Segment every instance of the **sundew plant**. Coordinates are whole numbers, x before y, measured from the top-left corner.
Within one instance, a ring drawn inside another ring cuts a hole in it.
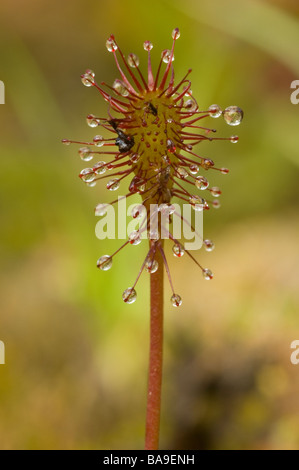
[[[150,41],[144,41],[144,49],[147,54],[147,74],[143,73],[139,65],[139,58],[131,52],[126,58],[112,34],[106,42],[107,50],[113,54],[119,75],[111,86],[96,82],[94,71],[88,69],[81,77],[83,85],[96,89],[108,104],[107,116],[103,117],[92,115],[87,115],[87,124],[94,129],[100,127],[108,137],[96,133],[91,142],[86,142],[64,139],[63,144],[80,144],[79,155],[84,162],[97,161],[93,165],[83,169],[79,176],[87,186],[93,187],[99,182],[105,182],[108,190],[114,192],[124,185],[127,189],[124,198],[139,194],[142,201],[133,208],[132,217],[139,222],[139,228],[129,233],[128,238],[114,254],[101,256],[96,263],[101,272],[110,269],[117,253],[126,246],[139,244],[146,234],[148,251],[135,280],[121,295],[125,303],[130,304],[137,300],[136,284],[144,270],[150,274],[150,347],[146,425],[145,449],[158,449],[161,400],[163,342],[163,311],[164,295],[163,278],[165,270],[172,291],[171,302],[174,307],[182,305],[182,298],[174,288],[164,249],[165,238],[171,243],[174,256],[181,258],[185,254],[192,259],[202,272],[204,279],[210,280],[214,277],[211,270],[203,266],[186,247],[183,240],[176,238],[171,228],[177,218],[183,223],[188,223],[177,209],[174,201],[189,205],[195,213],[219,207],[220,187],[210,186],[206,173],[216,171],[225,175],[230,171],[226,168],[218,168],[208,156],[198,154],[197,147],[203,141],[225,140],[238,143],[238,136],[215,137],[216,130],[202,123],[208,119],[223,118],[229,126],[239,126],[243,117],[243,111],[237,106],[228,106],[223,111],[219,105],[214,104],[201,111],[191,89],[190,70],[176,83],[173,64],[175,44],[181,35],[179,29],[175,28],[172,33],[172,47],[162,51],[157,70],[153,72],[151,56],[153,45]],[[108,204],[100,202],[95,209],[96,216],[106,215]],[[214,250],[214,243],[209,239],[203,239],[202,243],[207,251]],[[118,203],[118,197],[109,203]]]

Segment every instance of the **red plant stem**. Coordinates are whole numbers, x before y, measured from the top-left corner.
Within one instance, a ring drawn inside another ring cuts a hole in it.
[[[145,450],[157,450],[159,447],[160,415],[161,403],[162,367],[163,367],[163,298],[164,296],[163,287],[164,265],[160,250],[156,250],[155,260],[160,264],[158,270],[150,276],[150,301],[151,305],[150,320],[150,353],[149,364],[148,387],[147,404],[146,427]]]

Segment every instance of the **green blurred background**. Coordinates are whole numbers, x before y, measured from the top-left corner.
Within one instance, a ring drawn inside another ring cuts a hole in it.
[[[61,146],[61,138],[90,139],[94,132],[85,123],[86,114],[106,115],[107,107],[95,90],[82,87],[79,74],[92,67],[99,81],[110,83],[118,76],[112,57],[105,48],[106,38],[113,32],[126,53],[136,52],[145,68],[144,39],[154,42],[153,57],[157,66],[161,50],[170,46],[172,28],[179,26],[182,38],[177,42],[175,68],[178,79],[192,66],[192,90],[202,109],[216,102],[223,107],[236,104],[245,110],[245,120],[237,131],[241,139],[237,146],[226,142],[202,143],[201,151],[232,171],[228,175],[208,174],[223,190],[221,211],[210,211],[205,218],[204,236],[214,239],[217,249],[212,253],[199,252],[198,259],[216,273],[213,282],[207,283],[189,259],[178,260],[168,255],[176,291],[184,297],[181,309],[173,309],[168,300],[172,292],[166,284],[165,353],[161,443],[162,449],[299,449],[299,368],[290,363],[290,343],[299,337],[298,177],[299,173],[298,137],[299,107],[290,103],[290,83],[299,77],[299,6],[297,0],[119,1],[0,0],[0,78],[6,85],[6,104],[0,106],[1,166],[0,177],[1,221],[0,338],[6,345],[6,365],[0,366],[0,448],[5,449],[143,449],[147,372],[149,313],[148,275],[143,275],[138,288],[139,300],[132,306],[124,305],[120,294],[134,281],[147,247],[131,247],[118,255],[110,272],[99,272],[95,266],[98,256],[115,251],[120,242],[96,240],[93,206],[111,198],[104,187],[86,188],[76,176],[83,167],[75,146]],[[224,137],[231,135],[233,130],[218,120],[212,123]]]

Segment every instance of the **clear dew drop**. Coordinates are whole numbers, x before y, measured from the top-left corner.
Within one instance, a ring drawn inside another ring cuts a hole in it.
[[[213,197],[218,197],[216,198],[220,197],[221,193],[221,192],[220,188],[215,186],[216,187],[212,187],[210,190],[211,193]]]
[[[155,229],[150,229],[152,230],[148,231],[148,238],[151,240],[155,240],[153,241],[159,240],[160,236],[159,231]]]
[[[134,230],[134,231],[130,233],[128,238],[131,245],[137,245],[141,243],[141,239],[140,232],[136,230]]]
[[[199,177],[196,177],[195,185],[198,189],[202,190],[206,190],[207,189],[209,185],[209,181],[205,177],[201,176],[197,176]]]
[[[86,117],[86,121],[89,127],[95,128],[96,127],[100,124],[99,120],[92,114],[91,114]]]
[[[210,117],[215,118],[219,118],[221,116],[222,112],[222,111],[219,105],[215,104],[214,104],[210,106],[208,110],[209,112]]]
[[[179,258],[183,256],[185,252],[184,248],[180,245],[178,244],[174,244],[172,249],[174,256]]]
[[[189,167],[189,169],[190,173],[194,175],[198,173],[199,169],[199,166],[195,164],[191,164]]]
[[[88,147],[81,147],[78,152],[80,157],[82,160],[87,162],[93,159],[93,157],[91,149]]]
[[[71,144],[71,141],[68,139],[63,139],[62,141],[62,145],[63,144],[67,146]]]
[[[208,252],[210,252],[214,250],[215,246],[213,242],[211,240],[207,239],[205,241],[204,239],[205,250]]]
[[[101,175],[105,173],[107,168],[106,167],[106,163],[105,161],[101,161],[99,162],[98,162],[94,165],[93,170],[97,175]]]
[[[209,269],[203,269],[203,276],[206,280],[210,280],[213,279],[213,274],[211,270]]]
[[[207,170],[212,167],[214,166],[214,162],[212,160],[208,159],[204,159],[201,165],[202,165],[203,168]]]
[[[136,163],[138,162],[140,158],[140,154],[136,153],[132,154],[131,153],[130,157],[129,157],[132,163]]]
[[[114,191],[118,189],[120,185],[120,183],[118,179],[112,179],[108,181],[107,185],[107,189],[111,191]]]
[[[141,190],[143,189],[141,189],[144,184],[144,179],[139,177],[140,176],[134,176],[130,183],[129,187],[129,191],[132,193],[135,193]]]
[[[198,196],[194,195],[189,198],[189,201],[192,207],[195,211],[203,211],[205,204],[205,200]]]
[[[197,110],[198,108],[198,106],[195,100],[193,99],[189,99],[185,102],[184,107],[187,109],[192,112]]]
[[[151,51],[153,47],[153,44],[149,41],[145,41],[143,44],[143,46],[144,50],[149,51]]]
[[[92,70],[88,69],[81,77],[81,80],[84,86],[90,87],[94,85],[95,81],[95,74]]]
[[[230,137],[230,142],[233,143],[238,143],[239,139],[239,137],[235,135]]]
[[[94,145],[98,147],[102,147],[104,144],[104,140],[103,136],[99,135],[96,135],[93,139]]]
[[[119,79],[116,79],[113,84],[113,88],[115,91],[117,93],[124,97],[129,95],[129,93],[124,83],[124,82]]]
[[[133,219],[141,219],[146,211],[144,206],[140,204],[138,204],[132,208],[131,215]]]
[[[138,67],[140,62],[139,57],[135,54],[134,53],[130,53],[128,56],[128,63],[130,67],[134,68]]]
[[[171,50],[167,49],[165,50],[163,50],[161,54],[161,57],[164,63],[168,64],[170,61],[174,61],[174,56],[171,57]]]
[[[242,121],[243,117],[243,113],[242,109],[236,106],[228,106],[223,112],[223,116],[226,123],[231,126],[235,126],[239,125]]]
[[[227,168],[222,168],[220,169],[221,173],[225,175],[229,173],[229,169]]]
[[[170,139],[167,139],[166,145],[167,147],[168,152],[173,153],[176,151],[176,147],[174,142]]]
[[[112,257],[108,255],[103,255],[105,256],[100,257],[97,262],[97,267],[102,270],[105,271],[109,270],[112,266]]]
[[[129,288],[125,290],[122,295],[123,301],[126,303],[131,304],[135,302],[137,298],[137,294],[134,288]]]
[[[181,167],[177,167],[176,171],[178,176],[180,177],[178,178],[185,179],[189,177],[188,173],[185,168]]]
[[[145,264],[145,269],[148,273],[152,274],[156,272],[157,271],[159,266],[157,261],[156,260],[148,259]]]
[[[217,200],[213,200],[212,203],[213,208],[215,209],[219,209],[221,207],[221,203]]]
[[[99,203],[95,208],[95,215],[98,216],[102,216],[106,214],[107,210],[107,204],[105,204]]]
[[[180,38],[180,32],[179,28],[175,28],[172,32],[172,37],[175,41],[176,40]]]
[[[97,182],[94,180],[95,181],[88,182],[85,184],[89,187],[91,187],[91,188],[96,186]]]
[[[118,48],[118,46],[116,44],[113,36],[111,36],[107,39],[106,43],[106,47],[109,53],[110,52],[115,52]]]
[[[83,169],[80,173],[80,176],[83,181],[87,183],[92,182],[95,178],[95,176],[92,168],[85,168],[87,169]]]
[[[178,307],[181,306],[182,302],[182,301],[181,297],[177,294],[173,294],[170,299],[172,304],[174,307]]]
[[[165,216],[173,214],[175,211],[175,206],[173,204],[163,203],[164,204],[160,204],[158,210],[159,210],[161,214],[165,215]]]

